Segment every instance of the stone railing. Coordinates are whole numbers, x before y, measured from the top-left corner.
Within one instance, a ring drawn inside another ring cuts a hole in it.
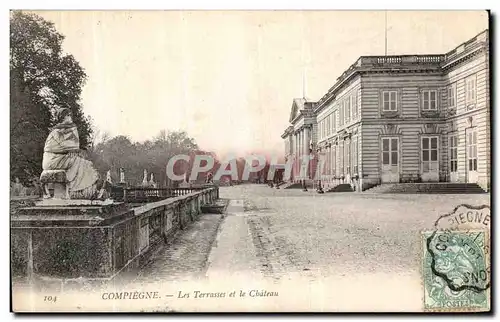
[[[345,80],[356,71],[365,70],[372,68],[385,68],[398,67],[396,68],[406,67],[410,69],[418,67],[422,68],[439,69],[441,65],[446,59],[446,55],[398,55],[394,56],[362,56],[338,77],[335,85],[331,87],[327,93],[317,102],[316,107],[320,107],[323,103],[333,97],[334,97],[335,93]]]
[[[465,51],[473,50],[473,49],[488,43],[488,33],[489,32],[485,31],[473,38],[464,43],[452,50],[445,54],[447,62],[448,61],[453,60],[453,59],[458,57],[459,55]]]
[[[401,55],[399,56],[378,56],[362,57],[357,62],[356,66],[361,67],[367,67],[385,65],[402,65],[425,64],[438,65],[445,60],[445,55]]]
[[[154,252],[171,240],[175,234],[197,218],[201,212],[201,205],[214,203],[219,197],[219,187],[210,187],[155,202],[147,203],[132,208],[124,202],[98,206],[36,206],[21,208],[11,215],[11,259],[13,276],[26,277],[31,281],[47,280],[68,283],[80,281],[110,280],[130,270],[134,270],[146,263]]]
[[[204,186],[192,187],[166,188],[144,188],[140,187],[134,188],[130,188],[114,189],[112,192],[112,199],[116,201],[122,201],[128,203],[136,203],[153,202],[161,200],[168,198],[186,195],[195,192],[200,191],[214,185],[202,185]]]

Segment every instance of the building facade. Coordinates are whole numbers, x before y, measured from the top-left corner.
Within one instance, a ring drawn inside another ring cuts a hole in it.
[[[312,153],[320,163],[310,168],[308,176],[310,182],[319,182],[326,189],[345,183],[360,191],[382,183],[419,182],[453,182],[476,183],[489,192],[491,175],[490,136],[489,39],[488,29],[447,53],[434,55],[362,56],[341,75],[333,87],[316,103],[301,98],[293,101],[290,125],[283,134],[286,158],[298,159],[306,153]],[[295,161],[291,179],[295,181],[301,164]]]

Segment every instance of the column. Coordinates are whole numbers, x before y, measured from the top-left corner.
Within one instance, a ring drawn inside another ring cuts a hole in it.
[[[298,173],[300,173],[301,160],[302,154],[302,130],[300,129],[298,133],[298,140],[299,138],[298,147]]]
[[[301,146],[302,138],[302,133],[300,129],[299,129],[297,133],[298,140],[297,145],[297,175],[300,175],[301,161],[302,150]]]
[[[298,145],[297,145],[299,141],[299,138],[296,131],[293,134],[293,154],[294,158],[293,163],[293,177],[294,181],[297,180],[297,159],[299,155]]]
[[[331,152],[331,148],[330,145],[327,149],[327,159],[328,163],[327,168],[327,174],[329,177],[332,173],[331,174],[332,164]],[[330,181],[329,179],[328,181]]]
[[[304,140],[303,145],[304,151],[304,155],[308,160],[309,154],[309,128],[307,127],[305,128],[304,129]],[[307,164],[306,170],[307,168],[306,177],[306,178],[310,178],[310,173],[309,161]],[[306,185],[306,181],[304,181],[304,190],[307,190]]]

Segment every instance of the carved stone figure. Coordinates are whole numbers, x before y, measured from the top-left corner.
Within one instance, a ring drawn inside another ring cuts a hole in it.
[[[122,168],[120,168],[120,183],[125,183],[125,176],[124,169]]]
[[[148,170],[144,169],[143,176],[142,186],[145,187],[147,187],[149,185],[147,177],[147,171]]]
[[[149,182],[149,186],[153,188],[157,188],[157,185],[155,181],[154,180],[154,175],[155,174],[151,173]]]
[[[51,198],[47,185],[50,183],[54,186],[54,198],[59,199],[96,199],[99,192],[99,174],[94,168],[92,162],[82,157],[79,148],[79,137],[76,125],[72,122],[72,116],[70,110],[66,108],[61,108],[56,113],[57,124],[51,130],[46,140],[44,150],[42,166],[43,170],[40,179],[44,189],[44,198]]]
[[[112,171],[108,170],[106,176],[106,181],[111,184],[112,184],[111,172]]]

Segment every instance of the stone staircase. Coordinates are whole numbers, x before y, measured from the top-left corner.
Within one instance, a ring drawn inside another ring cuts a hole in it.
[[[300,183],[296,182],[288,182],[279,186],[280,189],[297,189],[302,188],[302,185]]]
[[[486,193],[480,186],[475,183],[397,183],[393,184],[381,184],[364,191],[368,193],[406,193],[413,194],[417,193],[430,194],[473,194]]]
[[[280,189],[302,189],[302,184],[299,182],[288,182],[279,186]],[[311,189],[315,188],[314,184],[313,184],[312,180],[308,180],[307,179],[306,184],[307,189]]]
[[[351,186],[350,184],[340,184],[338,185],[333,187],[326,190],[324,191],[327,192],[352,192],[354,191]]]

